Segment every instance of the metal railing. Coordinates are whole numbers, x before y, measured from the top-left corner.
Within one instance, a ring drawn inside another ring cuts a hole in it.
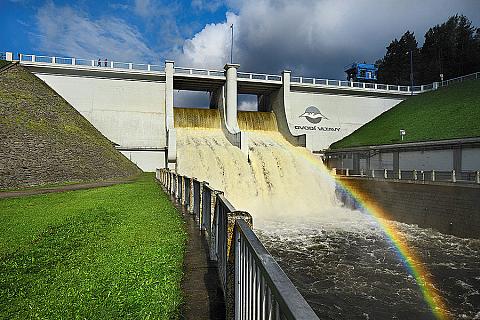
[[[241,72],[237,72],[237,77],[240,79],[259,80],[281,82],[282,80],[282,76],[278,75],[274,75],[258,73]]]
[[[439,82],[435,82],[430,84],[412,86],[391,85],[375,83],[369,83],[326,79],[310,77],[294,76],[291,77],[291,83],[297,84],[321,86],[325,86],[333,88],[338,87],[344,88],[348,87],[366,90],[384,91],[392,93],[403,93],[407,94],[427,92],[448,85],[468,80],[480,79],[480,72],[476,72],[471,74]],[[164,66],[148,64],[140,64],[128,62],[123,62],[99,60],[92,59],[90,60],[67,57],[54,57],[38,55],[24,54],[19,54],[19,61],[24,62],[43,63],[69,65],[116,69],[145,71],[154,72],[164,72]],[[224,77],[224,71],[181,67],[174,67],[175,73],[180,74],[214,77]],[[237,72],[237,77],[241,79],[278,82],[282,82],[282,76],[269,74],[245,72]]]
[[[336,175],[356,177],[361,177],[388,180],[388,179],[395,180],[403,180],[425,182],[429,181],[432,182],[468,183],[472,184],[480,184],[480,171],[460,171],[456,172],[455,170],[448,171],[430,170],[391,170],[387,169],[359,170],[354,170],[346,168],[339,169],[334,167],[331,172]]]
[[[440,86],[446,86],[457,83],[469,80],[476,80],[480,79],[480,72],[475,72],[477,73],[474,73],[459,77],[451,79],[450,79],[440,82]]]
[[[37,55],[19,54],[19,61],[24,62],[41,63],[67,65],[88,67],[99,68],[116,69],[121,70],[131,70],[153,72],[164,72],[164,66],[159,65],[145,64],[140,64],[127,62],[109,61],[107,60],[83,59],[68,57],[57,57]]]
[[[224,77],[224,71],[216,70],[199,69],[195,68],[175,67],[174,66],[175,73],[179,74],[207,76],[222,77]]]
[[[4,52],[0,52],[0,60],[6,60],[6,53]]]
[[[314,312],[257,237],[251,228],[252,220],[250,215],[245,212],[237,211],[221,192],[210,188],[208,183],[189,177],[182,176],[167,169],[156,169],[156,178],[170,195],[189,212],[193,214],[208,244],[211,259],[217,261],[218,271],[227,306],[227,318],[237,319],[318,319]]]

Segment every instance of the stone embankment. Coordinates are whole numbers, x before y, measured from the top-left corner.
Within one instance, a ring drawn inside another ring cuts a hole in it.
[[[78,112],[60,96],[42,81],[18,64],[13,64],[0,69],[0,189],[10,189],[49,184],[58,184],[74,182],[96,181],[129,177],[141,172],[136,166],[115,149],[114,144],[105,137]]]

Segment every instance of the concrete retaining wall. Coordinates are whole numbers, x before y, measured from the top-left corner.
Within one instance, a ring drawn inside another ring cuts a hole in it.
[[[358,192],[368,197],[370,201],[374,201],[384,209],[393,220],[435,229],[441,232],[467,238],[480,238],[480,186],[463,186],[384,181],[377,181],[359,178],[340,178],[341,181]]]

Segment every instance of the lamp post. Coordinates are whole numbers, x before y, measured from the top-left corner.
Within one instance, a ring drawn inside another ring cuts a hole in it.
[[[230,63],[233,64],[233,48],[234,34],[233,23],[230,28],[231,28],[231,53],[230,57],[231,55]]]

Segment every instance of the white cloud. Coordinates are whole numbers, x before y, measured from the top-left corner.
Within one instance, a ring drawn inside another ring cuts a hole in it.
[[[386,47],[391,40],[398,38],[407,30],[414,31],[419,42],[423,43],[423,36],[427,29],[435,24],[444,22],[448,17],[457,13],[467,15],[476,26],[480,26],[480,1],[472,0],[457,1],[441,0],[426,0],[422,1],[408,0],[397,1],[391,0],[386,1],[368,0],[358,1],[312,0],[289,1],[285,0],[251,0],[237,1],[231,0],[228,5],[237,13],[227,12],[225,22],[206,25],[203,30],[184,42],[182,50],[175,53],[175,59],[185,65],[199,67],[220,68],[229,60],[230,40],[229,25],[235,23],[235,37],[234,60],[241,64],[241,70],[261,72],[278,73],[284,69],[291,69],[296,75],[343,78],[343,67],[354,61],[374,61],[384,55]]]
[[[47,54],[57,54],[88,58],[107,58],[111,60],[139,62],[151,61],[155,59],[155,52],[146,44],[139,31],[122,20],[117,18],[103,18],[96,20],[90,19],[85,13],[67,6],[61,7],[49,2],[38,10],[36,17],[38,34],[38,50]]]
[[[198,33],[191,39],[187,39],[183,45],[182,52],[176,58],[179,65],[192,66],[203,68],[217,69],[222,68],[225,63],[229,60],[231,36],[230,26],[236,23],[238,17],[232,13],[227,13],[226,22],[222,23],[206,25],[202,31]]]

